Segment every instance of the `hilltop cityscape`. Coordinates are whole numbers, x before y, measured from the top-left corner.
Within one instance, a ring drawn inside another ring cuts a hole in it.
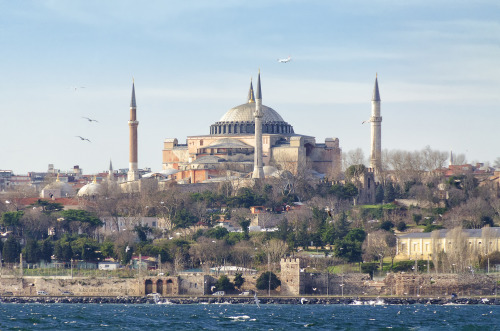
[[[188,136],[186,144],[180,144],[176,138],[164,139],[162,170],[158,172],[139,167],[138,149],[140,108],[133,82],[129,112],[129,168],[115,171],[110,160],[108,172],[85,175],[78,165],[66,172],[58,170],[51,164],[46,172],[17,175],[8,170],[0,171],[2,273],[17,277],[32,277],[36,293],[59,295],[62,288],[49,280],[36,278],[41,275],[82,279],[100,277],[132,279],[116,288],[106,281],[103,285],[75,286],[66,285],[71,295],[90,296],[107,294],[120,295],[218,295],[258,292],[283,296],[296,295],[448,295],[452,293],[486,295],[496,294],[496,275],[500,266],[500,179],[500,170],[483,163],[468,164],[463,156],[426,147],[420,151],[382,150],[382,108],[378,77],[374,81],[371,118],[366,121],[371,127],[370,156],[367,161],[360,149],[342,153],[340,138],[326,138],[324,143],[317,143],[315,137],[300,134],[272,108],[263,104],[264,92],[259,71],[255,90],[251,81],[245,103],[232,108],[210,127],[208,134]],[[34,295],[33,287],[12,283],[2,284],[4,292],[16,295]]]

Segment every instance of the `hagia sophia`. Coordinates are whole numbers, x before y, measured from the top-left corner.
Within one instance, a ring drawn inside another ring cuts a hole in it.
[[[263,178],[276,177],[285,174],[302,175],[318,179],[333,178],[341,172],[342,154],[338,138],[326,138],[324,143],[317,143],[315,137],[295,133],[293,126],[289,123],[274,109],[262,104],[262,92],[260,71],[255,91],[251,80],[245,103],[231,108],[217,121],[210,125],[208,134],[188,136],[185,144],[179,143],[178,138],[168,138],[164,140],[162,154],[162,171],[153,173],[146,173],[138,168],[138,127],[135,85],[133,81],[130,107],[129,130],[129,166],[126,176],[122,173],[117,183],[123,192],[140,191],[141,181],[155,177],[159,183],[175,182],[181,184],[210,183],[224,181],[246,181],[250,183]],[[380,97],[376,77],[372,100],[372,116],[370,120],[372,129],[371,154],[370,165],[372,174],[367,183],[368,187],[380,164],[381,146],[381,136]],[[43,189],[41,197],[65,197],[73,196],[77,188],[79,197],[98,194],[100,183],[95,179],[82,187],[70,188],[67,182],[61,181],[58,179]],[[110,163],[110,169],[106,179],[101,175],[100,181],[117,182]]]
[[[324,143],[317,143],[314,137],[295,133],[292,125],[285,121],[277,111],[270,107],[261,104],[261,124],[257,125],[256,109],[262,99],[262,94],[259,75],[256,97],[251,81],[246,103],[231,108],[217,121],[209,127],[209,134],[188,136],[185,144],[180,144],[176,138],[165,139],[163,151],[163,169],[167,174],[172,174],[177,181],[196,183],[234,177],[245,178],[255,177],[255,165],[256,153],[262,153],[262,165],[264,176],[272,176],[281,171],[288,171],[294,174],[304,171],[309,171],[318,176],[330,175],[341,172],[341,151],[338,138],[327,138]],[[261,148],[256,147],[261,140]]]

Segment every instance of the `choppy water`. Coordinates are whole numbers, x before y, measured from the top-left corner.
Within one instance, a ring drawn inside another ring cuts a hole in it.
[[[72,304],[0,304],[0,330],[21,329],[27,330],[40,329],[56,329],[60,330],[75,329],[93,330],[97,329],[120,330],[212,330],[229,329],[262,330],[298,330],[302,329],[325,330],[375,330],[385,329],[408,330],[500,330],[500,306],[473,305],[451,305],[447,306],[427,305],[360,306],[346,305],[261,305],[261,309],[254,305],[232,305],[228,304],[164,305]]]

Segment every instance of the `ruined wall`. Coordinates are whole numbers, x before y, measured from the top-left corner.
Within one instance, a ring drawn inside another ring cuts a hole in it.
[[[138,279],[102,278],[75,278],[65,277],[51,278],[43,277],[3,278],[0,279],[0,293],[12,291],[13,295],[22,296],[37,295],[37,291],[44,291],[50,295],[57,296],[66,291],[72,293],[76,296],[132,296],[141,295],[140,290],[140,282]]]
[[[453,293],[462,296],[473,296],[494,295],[496,290],[496,280],[494,276],[488,275],[466,274],[425,274],[403,273],[397,274],[388,274],[384,281],[386,285],[385,290],[385,294],[392,294],[398,296],[447,296]]]

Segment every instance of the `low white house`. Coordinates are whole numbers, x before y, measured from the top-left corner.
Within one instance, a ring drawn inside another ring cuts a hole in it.
[[[98,265],[98,269],[101,270],[115,270],[119,268],[120,264],[118,262],[114,262],[107,261],[103,262],[99,262]]]

